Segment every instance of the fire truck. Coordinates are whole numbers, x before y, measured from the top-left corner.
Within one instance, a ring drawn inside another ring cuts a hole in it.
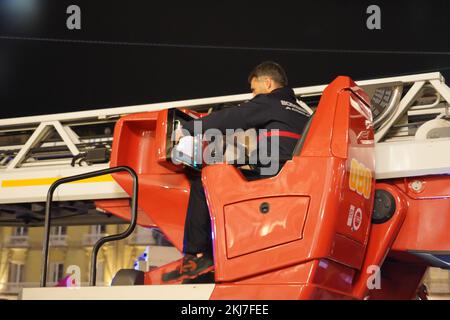
[[[225,162],[206,165],[201,169],[212,224],[215,272],[212,281],[200,284],[164,283],[161,275],[180,266],[181,259],[151,271],[119,270],[109,287],[95,287],[96,251],[106,242],[124,238],[131,233],[136,224],[150,228],[159,228],[175,247],[181,251],[185,218],[190,186],[185,173],[186,165],[173,163],[172,152],[175,145],[171,138],[178,121],[195,119],[215,110],[238,104],[251,98],[248,94],[78,112],[0,120],[0,225],[45,225],[41,288],[23,289],[22,299],[357,299],[415,299],[421,292],[423,276],[429,267],[450,269],[450,90],[439,72],[359,81],[341,75],[328,85],[294,88],[298,102],[311,117],[292,155],[277,176],[249,182],[237,166]],[[76,223],[115,221],[115,216],[131,222],[129,228],[122,234],[99,240],[92,255],[91,286],[79,288],[46,288],[46,275],[49,227],[66,220]]]

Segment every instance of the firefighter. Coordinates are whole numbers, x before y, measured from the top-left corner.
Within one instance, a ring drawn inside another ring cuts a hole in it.
[[[194,131],[195,121],[201,121],[202,134],[209,129],[218,129],[225,135],[227,129],[266,129],[264,137],[260,135],[258,139],[265,138],[270,141],[276,134],[278,143],[278,156],[276,160],[279,165],[276,171],[271,174],[262,174],[263,165],[260,161],[248,171],[242,171],[249,180],[273,176],[277,174],[284,163],[291,158],[296,144],[310,116],[298,104],[292,88],[287,87],[288,80],[285,72],[281,66],[275,62],[267,61],[255,67],[248,79],[254,98],[241,105],[220,110],[198,120],[186,122],[182,127],[192,135],[199,134]],[[191,187],[184,232],[184,241],[183,248],[184,258],[179,268],[163,275],[163,281],[169,282],[183,280],[183,283],[193,283],[199,275],[211,274],[214,269],[210,216],[200,175],[190,177]],[[266,145],[271,145],[268,141]]]

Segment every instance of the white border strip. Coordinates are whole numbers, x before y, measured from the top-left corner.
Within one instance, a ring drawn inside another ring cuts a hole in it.
[[[97,287],[65,288],[26,288],[22,290],[21,299],[24,300],[209,300],[215,287],[215,284],[199,284],[197,285],[147,285],[125,286]]]

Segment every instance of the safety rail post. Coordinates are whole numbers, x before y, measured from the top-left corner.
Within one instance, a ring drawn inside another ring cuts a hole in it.
[[[131,221],[129,227],[124,232],[114,235],[107,236],[100,239],[94,245],[91,258],[90,279],[90,286],[96,286],[96,267],[98,251],[105,243],[124,239],[131,235],[135,229],[137,222],[137,216],[138,212],[137,208],[138,194],[138,176],[132,168],[125,166],[120,166],[73,176],[62,178],[56,181],[51,185],[47,194],[45,217],[44,240],[43,245],[41,269],[41,287],[46,287],[47,278],[48,262],[49,241],[50,235],[51,209],[51,204],[53,199],[53,195],[58,186],[63,184],[109,174],[126,171],[133,177],[133,186],[131,202]]]

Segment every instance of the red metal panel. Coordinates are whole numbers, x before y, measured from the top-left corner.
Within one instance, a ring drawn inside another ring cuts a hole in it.
[[[367,244],[370,228],[371,217],[373,208],[373,203],[375,180],[374,133],[371,118],[370,110],[355,94],[350,91],[346,91],[340,95],[338,102],[339,109],[349,111],[336,113],[336,118],[335,122],[336,128],[333,138],[332,149],[335,156],[345,157],[346,161],[345,165],[346,169],[343,187],[342,186],[339,206],[339,213],[341,217],[338,222],[337,232],[348,238],[358,242],[363,245]]]
[[[115,199],[111,200],[96,200],[95,204],[97,208],[104,210],[117,216],[124,219],[129,219],[131,215],[130,211],[131,211],[129,199]],[[137,223],[142,226],[147,227],[156,227],[156,225],[151,219],[148,215],[146,215],[144,211],[138,208],[138,219]]]
[[[138,205],[144,214],[160,228],[171,242],[181,251],[183,244],[183,232],[190,187],[189,182],[184,173],[179,172],[180,168],[169,163],[164,163],[166,143],[167,125],[167,109],[159,112],[150,112],[130,115],[123,117],[117,122],[114,133],[113,147],[111,157],[111,167],[120,166],[130,166],[137,172],[139,181],[139,192]],[[131,196],[132,190],[132,179],[128,174],[122,173],[112,174],[117,183]]]
[[[332,244],[331,252],[330,250],[329,258],[356,269],[360,269],[364,258],[365,250],[365,246],[358,242],[348,238],[336,232]]]
[[[423,190],[419,192],[414,192],[409,188],[413,180],[407,179],[397,182],[396,185],[400,190],[408,190],[405,196],[408,202],[409,207],[407,215],[401,230],[393,245],[392,250],[403,251],[414,250],[421,251],[450,252],[450,237],[449,233],[450,227],[450,176],[446,175],[431,177],[419,177],[415,180],[423,181]]]
[[[375,274],[373,267],[381,268],[390,249],[401,228],[408,210],[408,206],[404,195],[396,188],[388,184],[376,184],[376,190],[384,190],[390,193],[395,199],[396,210],[390,220],[384,223],[372,225],[371,231],[364,263],[361,269],[361,271],[356,278],[354,284],[354,296],[359,299],[363,299],[368,295],[369,291],[367,284],[368,279]]]
[[[352,290],[353,278],[355,274],[355,270],[333,261],[326,259],[322,259],[320,260],[314,260],[274,271],[239,281],[238,284],[252,284],[261,285],[270,283],[277,284],[301,284],[310,283],[322,287],[334,288],[334,290],[342,292],[346,294],[350,294]]]
[[[277,197],[253,199],[225,206],[224,211],[224,218],[227,247],[227,257],[231,258],[301,239],[309,202],[309,197],[289,196],[291,197]],[[260,210],[260,206],[264,203],[269,206],[269,212],[263,214]]]
[[[206,187],[208,203],[213,221],[213,232],[215,240],[216,277],[217,281],[232,281],[271,270],[285,267],[318,257],[323,257],[329,254],[337,216],[334,201],[338,196],[331,197],[333,201],[329,202],[322,194],[325,190],[326,196],[330,193],[335,194],[336,188],[332,177],[336,175],[336,170],[340,166],[330,159],[324,158],[305,158],[299,157],[292,161],[288,161],[277,177],[256,181],[248,182],[236,168],[230,165],[219,165],[209,166],[203,170],[203,182]],[[256,198],[280,196],[305,196],[311,195],[310,207],[304,230],[303,240],[288,243],[247,254],[239,258],[227,259],[227,247],[223,209],[226,204],[238,202]],[[259,261],[270,261],[270,264],[263,264]],[[330,175],[323,175],[326,171]]]
[[[349,88],[355,85],[349,78],[339,77],[325,90],[313,120],[301,154],[288,161],[277,177],[248,182],[236,168],[228,165],[217,165],[209,166],[203,170],[203,178],[213,223],[213,230],[215,241],[216,278],[217,282],[243,281],[259,274],[270,274],[292,266],[328,258],[332,259],[343,267],[360,268],[363,261],[369,229],[372,204],[373,188],[372,184],[368,194],[358,193],[359,189],[351,190],[349,184],[350,166],[348,166],[347,151],[349,147],[349,128],[356,132],[373,129],[366,126],[366,118],[352,111]],[[310,197],[309,209],[304,228],[303,239],[265,248],[264,239],[254,229],[250,232],[235,220],[230,225],[227,212],[224,220],[224,210],[230,205],[259,198],[278,197],[293,196]],[[347,225],[350,199],[359,199],[364,206],[363,221],[359,220],[356,230],[350,230],[348,238],[341,234],[340,225]],[[367,166],[373,171],[374,150],[372,145],[362,147],[364,156],[354,151],[354,157],[361,163],[367,161]],[[245,250],[244,245],[230,254],[229,234],[243,242],[250,236],[253,248]],[[354,276],[353,268],[351,272],[344,273],[348,280]],[[298,280],[310,284],[311,279],[303,278]],[[352,115],[358,115],[357,119],[351,120]],[[336,290],[330,283],[329,290]],[[373,183],[373,174],[368,179]],[[274,278],[271,283],[276,282]]]

